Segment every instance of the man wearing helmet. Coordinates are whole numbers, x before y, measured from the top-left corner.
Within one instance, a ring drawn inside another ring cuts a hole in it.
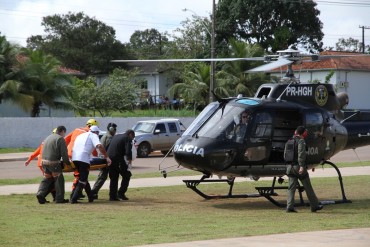
[[[72,151],[74,144],[75,141],[77,137],[78,136],[83,133],[89,132],[91,126],[97,126],[99,125],[97,121],[94,119],[90,119],[86,122],[86,126],[77,128],[67,135],[65,138],[66,144],[67,142],[68,155],[71,160],[72,156]],[[72,195],[75,188],[78,183],[79,177],[79,173],[77,169],[75,169],[74,172],[74,176],[75,178],[73,182],[72,189]],[[95,156],[97,156],[97,152],[95,149],[93,152],[94,157]],[[83,197],[82,193],[80,196]]]
[[[106,180],[108,177],[109,171],[109,167],[105,167],[100,169],[100,172],[95,183],[93,187],[92,192],[94,199],[98,199],[98,193],[101,188],[104,184]],[[114,135],[116,134],[117,126],[115,123],[109,123],[107,126],[107,130],[108,132],[101,137],[101,143],[105,149],[106,150],[107,150]]]

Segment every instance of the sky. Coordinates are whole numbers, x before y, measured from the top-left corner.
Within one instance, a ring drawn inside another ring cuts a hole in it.
[[[83,12],[90,17],[94,17],[108,25],[113,27],[116,31],[116,38],[123,43],[129,42],[130,36],[137,30],[142,30],[155,28],[161,32],[167,32],[172,33],[174,29],[181,27],[181,22],[195,14],[199,16],[205,16],[209,17],[212,11],[212,0],[99,0],[0,0],[0,29],[1,35],[5,35],[9,41],[25,46],[26,44],[26,39],[32,35],[44,35],[44,27],[41,25],[42,17],[57,14],[66,14],[69,12]],[[324,47],[329,46],[334,47],[339,38],[347,38],[351,37],[362,41],[362,28],[359,26],[365,26],[365,44],[370,45],[370,0],[317,0],[317,7],[321,13],[319,17],[323,24],[324,40]],[[189,11],[183,11],[186,7]]]

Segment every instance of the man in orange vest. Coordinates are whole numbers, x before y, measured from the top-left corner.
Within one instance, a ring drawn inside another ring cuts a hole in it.
[[[80,134],[85,133],[90,131],[90,127],[93,126],[97,126],[99,125],[97,121],[94,119],[89,119],[87,122],[85,127],[76,128],[75,130],[68,134],[65,138],[65,140],[67,144],[68,154],[68,156],[71,160],[72,156],[72,151],[74,144],[75,140]],[[72,187],[72,191],[71,195],[72,195],[79,180],[79,173],[77,169],[75,169],[74,172],[74,179]],[[97,156],[97,152],[95,149],[92,154],[95,156]],[[81,198],[84,197],[82,194],[80,196]]]
[[[44,169],[43,171],[41,160],[42,162],[42,152],[44,141],[39,145],[39,146],[29,157],[25,163],[25,166],[28,166],[33,159],[38,158],[38,162],[37,164],[42,173],[43,177],[44,175]],[[55,196],[56,194],[54,184],[53,182],[50,189],[50,193],[52,194],[53,200],[54,202],[55,200]],[[52,132],[54,135],[56,132],[57,128],[54,128]],[[63,174],[62,172],[60,176],[63,176]],[[48,202],[47,200],[46,202]]]

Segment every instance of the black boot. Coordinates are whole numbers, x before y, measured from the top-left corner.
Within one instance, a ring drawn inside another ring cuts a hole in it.
[[[79,202],[77,201],[79,198],[79,196],[84,187],[84,184],[80,183],[78,183],[74,190],[72,196],[71,194],[71,198],[70,203],[73,204]]]
[[[37,199],[40,204],[45,204],[47,202],[45,198],[49,191],[50,186],[53,182],[53,179],[50,179],[44,178],[41,182],[39,186],[39,188],[37,194]]]

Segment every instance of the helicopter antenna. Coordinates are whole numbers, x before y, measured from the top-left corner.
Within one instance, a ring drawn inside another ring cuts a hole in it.
[[[347,120],[353,117],[354,116],[360,112],[358,111],[355,112],[355,113],[346,118],[339,122],[341,123],[341,124]]]
[[[282,96],[285,92],[290,86],[294,81],[292,80],[283,91],[277,99],[278,102],[282,100],[281,99]]]

